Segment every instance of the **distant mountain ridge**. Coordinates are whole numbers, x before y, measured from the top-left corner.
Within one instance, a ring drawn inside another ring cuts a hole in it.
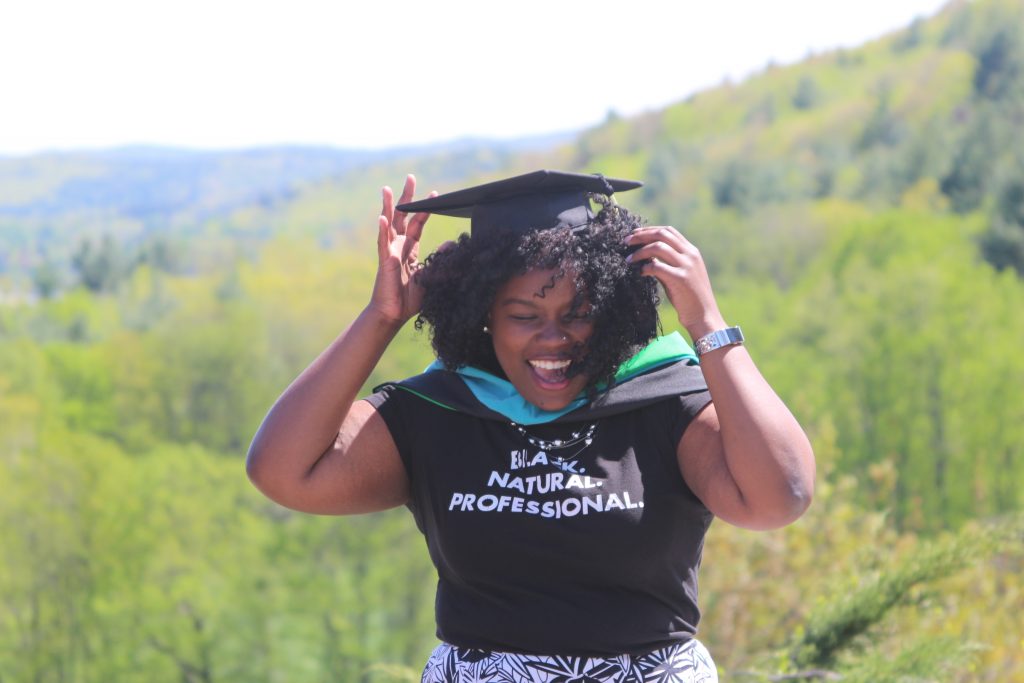
[[[136,146],[90,151],[50,152],[18,157],[0,157],[0,274],[15,278],[6,288],[25,289],[29,272],[41,267],[66,271],[73,253],[86,241],[98,242],[110,238],[134,250],[148,240],[195,240],[211,232],[232,231],[232,215],[256,212],[272,222],[313,187],[337,187],[366,178],[369,171],[397,164],[405,168],[419,168],[419,160],[451,160],[447,173],[457,175],[506,163],[511,156],[564,143],[576,133],[556,133],[511,140],[465,139],[432,145],[373,150],[309,146],[287,146],[232,150],[197,150],[149,146]],[[269,236],[275,228],[260,228],[254,232]]]
[[[509,152],[548,146],[566,140],[570,134],[565,133],[502,141],[467,139],[429,145],[376,149],[354,149],[323,146],[276,146],[234,150],[201,150],[155,146],[131,146],[91,151],[50,152],[20,157],[0,157],[0,216],[50,216],[79,211],[111,211],[137,218],[152,219],[187,208],[203,207],[212,212],[253,202],[262,203],[290,196],[296,188],[335,177],[358,168],[402,158],[433,154],[438,151],[483,148]]]

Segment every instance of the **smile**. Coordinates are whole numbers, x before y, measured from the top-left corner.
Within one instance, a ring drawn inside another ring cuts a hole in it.
[[[529,360],[529,364],[535,368],[542,370],[561,370],[568,367],[571,363],[571,360]]]

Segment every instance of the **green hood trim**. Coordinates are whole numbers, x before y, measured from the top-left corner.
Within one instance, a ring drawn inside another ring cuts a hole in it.
[[[690,364],[698,364],[698,360],[694,351],[678,331],[673,333],[657,338],[620,366],[615,375],[615,383],[620,383],[659,367],[685,359]]]

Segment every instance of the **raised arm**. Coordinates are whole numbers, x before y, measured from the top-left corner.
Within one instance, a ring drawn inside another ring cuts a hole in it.
[[[387,186],[383,190],[383,206],[378,225],[378,269],[370,302],[357,318],[289,386],[270,409],[249,447],[246,470],[253,484],[274,501],[297,510],[325,514],[353,514],[402,505],[408,498],[408,481],[394,442],[382,419],[368,403],[355,400],[359,390],[402,325],[419,310],[423,294],[416,281],[419,241],[428,214],[407,215],[396,211],[393,193]],[[398,203],[411,200],[415,190],[415,178],[409,175]]]
[[[797,519],[810,503],[814,487],[815,465],[811,445],[797,421],[761,374],[743,345],[732,345],[704,353],[700,363],[713,400],[685,430],[677,452],[680,468],[688,485],[715,515],[737,526],[758,529],[781,527]],[[630,257],[645,274],[659,279],[679,318],[693,340],[727,326],[717,306],[702,257],[697,248],[672,227],[656,226],[637,229],[627,240],[639,248]]]

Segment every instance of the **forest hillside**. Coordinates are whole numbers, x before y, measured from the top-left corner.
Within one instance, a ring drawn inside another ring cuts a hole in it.
[[[373,281],[379,188],[415,171],[424,189],[444,190],[536,168],[557,168],[645,180],[645,187],[617,198],[653,223],[672,223],[702,249],[726,319],[743,327],[752,355],[812,437],[820,469],[816,500],[806,516],[788,529],[760,534],[713,524],[701,573],[701,637],[717,659],[723,680],[1024,681],[1024,354],[1024,0],[952,1],[940,13],[857,48],[812,55],[633,118],[616,116],[577,135],[507,143],[468,141],[432,148],[373,152],[293,148],[229,152],[135,149],[0,159],[0,630],[0,681],[362,682],[413,681],[433,645],[433,573],[421,538],[406,510],[336,520],[292,513],[262,498],[246,480],[243,463],[248,442],[277,394],[363,307]],[[366,386],[416,373],[431,361],[428,339],[408,326]],[[455,219],[431,219],[425,241],[434,246],[466,229]]]

